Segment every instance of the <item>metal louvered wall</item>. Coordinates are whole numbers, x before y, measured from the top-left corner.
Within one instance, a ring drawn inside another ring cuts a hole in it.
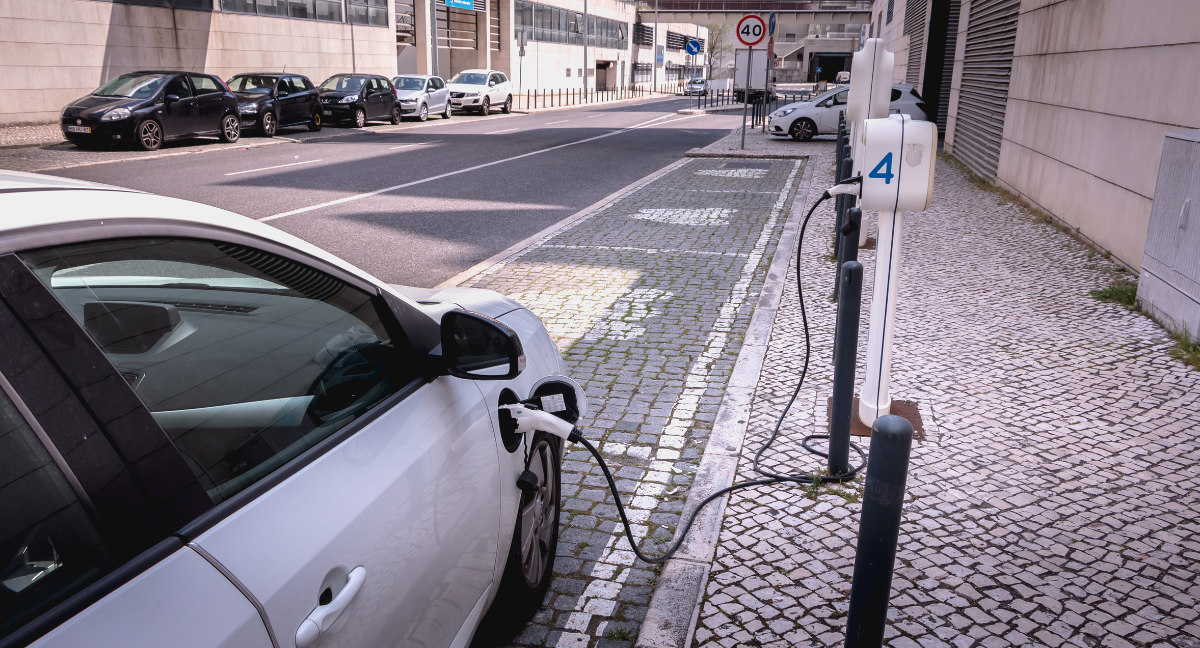
[[[907,0],[905,9],[903,33],[908,36],[908,54],[907,61],[906,82],[915,85],[919,83],[921,71],[925,32],[927,8],[927,0]]]
[[[490,0],[489,33],[489,47],[491,51],[501,51],[501,33],[500,10],[500,4],[499,0]]]
[[[946,29],[946,45],[939,97],[939,109],[936,116],[936,122],[941,133],[945,132],[946,127],[953,73],[954,62],[959,26],[959,20],[961,4],[961,0],[950,0],[950,6]]]
[[[985,178],[994,179],[997,171],[1012,64],[1020,0],[974,0],[971,4],[967,30],[954,143],[954,154],[974,171]]]

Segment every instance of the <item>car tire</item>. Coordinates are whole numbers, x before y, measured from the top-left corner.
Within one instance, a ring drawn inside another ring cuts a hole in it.
[[[814,122],[806,118],[802,118],[795,121],[789,129],[789,136],[798,141],[810,141],[816,133],[816,127]]]
[[[311,132],[317,132],[321,130],[323,126],[321,111],[319,109],[313,112],[307,125],[308,130]]]
[[[163,142],[163,131],[161,125],[155,119],[146,119],[137,126],[135,133],[135,145],[142,150],[147,151],[154,151],[159,149]]]
[[[442,114],[442,119],[450,119],[452,115],[452,108],[447,99],[444,112]]]
[[[508,95],[501,109],[502,113],[506,114],[510,114],[512,109],[512,95]]]
[[[424,122],[428,120],[428,105],[425,103],[421,103],[419,108],[417,117],[419,121]]]
[[[390,116],[390,123],[394,125],[400,124],[402,120],[402,114],[401,110],[399,106],[394,106],[391,111]]]
[[[219,136],[222,142],[231,143],[237,142],[240,137],[240,120],[237,115],[230,113],[223,116],[220,127]]]
[[[271,112],[265,112],[260,121],[260,130],[262,135],[269,138],[274,136],[276,134],[278,123],[275,115]]]
[[[531,440],[529,470],[538,476],[538,486],[532,493],[522,493],[517,512],[517,518],[508,556],[497,594],[476,635],[493,637],[512,636],[539,609],[552,580],[558,537],[561,506],[561,460],[562,442],[556,437],[539,431]]]
[[[481,104],[480,109],[480,114],[483,116],[488,116],[490,113],[490,102],[488,97],[484,97]]]
[[[357,108],[353,114],[352,123],[353,127],[358,128],[362,128],[366,123],[365,111],[361,108]]]

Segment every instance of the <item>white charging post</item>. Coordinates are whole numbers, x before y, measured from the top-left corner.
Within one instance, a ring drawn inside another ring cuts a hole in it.
[[[887,118],[890,109],[892,77],[894,65],[894,54],[884,48],[882,40],[878,38],[870,38],[865,41],[863,48],[853,54],[850,87],[847,100],[846,117],[853,161],[852,176],[862,175],[863,122],[868,119]],[[859,233],[859,247],[866,245],[867,227],[861,226]]]
[[[895,307],[899,281],[904,211],[924,211],[931,203],[937,140],[936,124],[925,121],[914,121],[907,115],[895,114],[883,119],[868,119],[863,124],[862,150],[855,157],[856,164],[862,159],[861,207],[865,210],[878,210],[878,238],[872,302],[870,315],[865,376],[859,398],[858,416],[863,424],[870,427],[879,416],[889,414],[891,402],[889,392]]]

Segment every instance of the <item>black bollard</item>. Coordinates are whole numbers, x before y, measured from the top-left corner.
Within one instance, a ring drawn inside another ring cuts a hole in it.
[[[896,415],[886,415],[878,418],[873,424],[848,614],[845,648],[878,648],[882,646],[898,539],[909,459],[914,429],[908,421]]]
[[[846,220],[846,212],[855,202],[854,197],[849,195],[837,195],[835,199],[835,220],[834,253],[838,261],[838,266],[835,275],[835,302],[838,298],[836,291],[840,283],[841,263],[844,248],[850,244],[849,239],[842,233]],[[837,176],[838,181],[848,178],[852,171],[853,162],[848,153],[845,152],[838,167]],[[853,242],[857,246],[857,239]]]
[[[828,474],[835,477],[849,473],[849,454],[850,434],[853,412],[854,386],[857,354],[863,271],[862,266],[857,260],[850,260],[841,266],[841,277],[835,333],[833,365],[833,386],[829,422],[829,441],[827,457]]]

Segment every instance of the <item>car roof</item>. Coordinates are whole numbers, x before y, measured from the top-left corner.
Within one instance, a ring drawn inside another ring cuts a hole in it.
[[[455,74],[472,73],[483,73],[488,74],[496,72],[500,72],[498,70],[486,69],[464,69]]]
[[[420,78],[427,79],[436,77],[436,75],[424,74],[410,74],[407,73],[395,75],[393,78]]]
[[[269,76],[274,77],[288,75],[303,76],[296,73],[272,72],[247,72],[236,74],[229,78],[235,78],[245,76]]]

